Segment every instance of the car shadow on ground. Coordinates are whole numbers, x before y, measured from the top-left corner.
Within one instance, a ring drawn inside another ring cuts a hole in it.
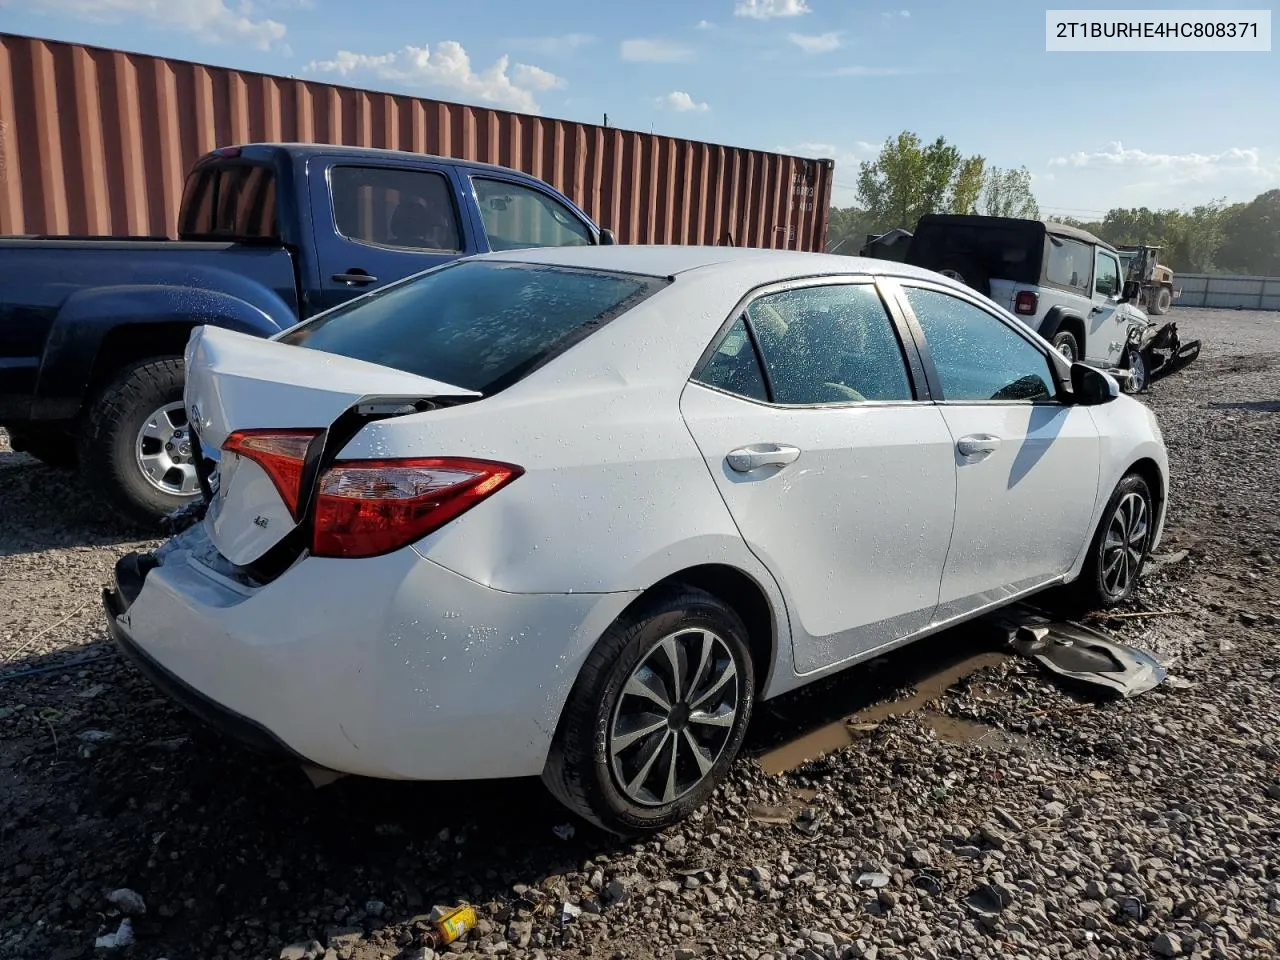
[[[161,536],[160,531],[143,528],[122,517],[86,486],[86,481],[73,471],[49,467],[25,454],[0,451],[0,558],[58,548],[112,546]]]

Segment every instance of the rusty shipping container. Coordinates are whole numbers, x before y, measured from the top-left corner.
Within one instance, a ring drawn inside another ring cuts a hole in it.
[[[219,146],[252,142],[305,141],[397,149],[502,164],[542,178],[572,198],[600,225],[613,229],[621,243],[717,244],[824,251],[833,163],[407,96],[307,81],[0,33],[0,234],[53,235],[173,236],[185,174],[194,159]]]

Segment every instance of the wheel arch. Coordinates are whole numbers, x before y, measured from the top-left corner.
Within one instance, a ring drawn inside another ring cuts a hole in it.
[[[1077,341],[1077,347],[1082,359],[1086,354],[1086,327],[1084,318],[1075,313],[1059,308],[1050,310],[1040,328],[1040,335],[1046,340],[1051,341],[1056,334],[1064,330],[1073,334]]]
[[[1135,472],[1144,479],[1152,493],[1155,503],[1156,521],[1154,529],[1159,530],[1163,525],[1165,513],[1167,495],[1163,475],[1157,463],[1149,457],[1142,457],[1130,465],[1124,472],[1123,477]]]
[[[748,643],[756,673],[756,695],[761,697],[768,688],[778,662],[779,639],[782,634],[779,613],[765,588],[751,575],[736,567],[721,563],[709,563],[685,568],[667,575],[644,590],[623,610],[624,616],[663,591],[682,586],[691,587],[708,593],[732,608],[742,620],[748,635]]]

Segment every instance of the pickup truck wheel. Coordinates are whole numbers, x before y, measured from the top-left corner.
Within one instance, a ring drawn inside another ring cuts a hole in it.
[[[183,402],[184,370],[180,359],[151,359],[127,367],[95,398],[81,435],[80,458],[86,478],[129,517],[149,525],[192,500],[199,492]]]
[[[1079,349],[1075,336],[1070,331],[1062,330],[1054,335],[1051,341],[1052,346],[1069,362],[1073,363],[1080,358]]]

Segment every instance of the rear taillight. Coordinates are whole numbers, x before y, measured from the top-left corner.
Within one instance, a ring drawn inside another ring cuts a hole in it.
[[[404,460],[339,461],[321,476],[315,504],[312,553],[316,556],[350,558],[369,557],[384,554],[413,543],[464,513],[522,474],[521,467],[487,461],[453,458],[431,458]]]
[[[1034,315],[1038,307],[1038,294],[1032,291],[1019,291],[1016,295],[1014,305],[1015,313],[1022,315]]]
[[[255,462],[267,473],[292,516],[297,520],[297,515],[302,473],[308,448],[320,430],[283,430],[266,429],[237,431],[228,435],[221,448]]]

